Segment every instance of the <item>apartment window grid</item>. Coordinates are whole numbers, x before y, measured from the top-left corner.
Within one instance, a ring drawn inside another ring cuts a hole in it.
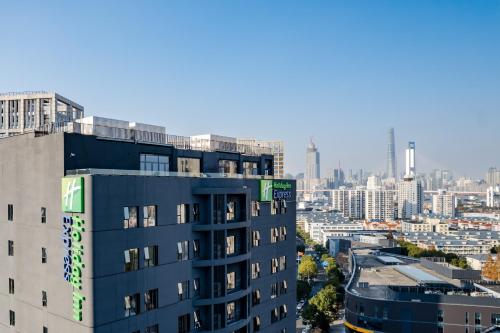
[[[149,205],[151,206],[144,206],[143,209],[143,226],[146,227],[151,227],[156,226],[156,224],[157,206],[153,205]]]
[[[124,229],[133,228],[137,228],[138,226],[138,207],[136,206],[133,206],[129,207],[124,207],[123,210],[124,214],[123,219],[124,225]]]
[[[140,170],[144,171],[169,172],[169,156],[164,155],[148,154],[140,154]]]
[[[47,263],[47,249],[44,247],[43,246],[41,250],[42,254],[42,262],[43,264]]]
[[[139,249],[137,248],[132,248],[134,249],[129,249],[124,251],[125,266],[124,270],[126,272],[138,270],[139,266]]]
[[[146,267],[150,267],[157,266],[158,264],[158,246],[154,245],[156,246],[150,246],[144,247],[144,266]]]
[[[10,278],[9,279],[9,294],[14,295],[15,291],[15,283],[14,279]]]
[[[134,316],[140,313],[140,294],[136,293],[136,294],[125,296],[124,300],[125,308],[125,317],[129,317]]]
[[[282,199],[278,199],[280,200],[272,200],[271,205],[271,214],[273,215],[286,214],[287,210],[287,204],[286,200]]]
[[[187,241],[182,241],[177,243],[177,257],[178,261],[182,261],[189,260],[189,242]]]
[[[185,300],[190,299],[189,280],[181,282],[178,282],[177,286],[178,292],[178,300],[181,301]]]
[[[8,240],[8,256],[14,256],[14,241],[10,240]]]
[[[41,223],[44,224],[46,223],[47,219],[46,212],[47,214],[46,207],[41,207]]]
[[[8,204],[7,216],[7,220],[11,222],[13,221],[14,213],[14,211],[13,204]]]
[[[252,217],[256,217],[260,216],[260,202],[258,201],[252,201],[251,203],[251,207]]]
[[[151,289],[153,290],[148,290],[144,295],[145,307],[146,311],[152,310],[158,308],[158,289]]]

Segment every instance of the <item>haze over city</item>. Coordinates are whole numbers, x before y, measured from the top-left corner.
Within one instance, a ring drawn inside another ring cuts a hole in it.
[[[3,48],[0,59],[4,80],[0,80],[0,91],[51,90],[74,97],[86,107],[86,113],[164,125],[169,133],[189,135],[210,132],[224,135],[284,140],[286,145],[286,172],[294,174],[304,171],[304,155],[309,137],[313,137],[322,155],[322,173],[340,164],[345,168],[384,172],[387,128],[395,127],[398,168],[402,168],[402,154],[407,141],[416,141],[420,172],[440,168],[452,169],[457,175],[483,177],[489,166],[500,166],[500,158],[498,153],[500,108],[500,4],[496,1],[419,1],[279,2],[171,2],[127,3],[97,2],[85,4],[29,1],[20,5],[6,1],[2,6],[9,15],[4,16]],[[71,11],[72,25],[62,18]],[[47,18],[42,25],[38,24],[41,17]]]

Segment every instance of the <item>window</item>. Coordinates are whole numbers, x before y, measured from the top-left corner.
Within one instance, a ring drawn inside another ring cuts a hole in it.
[[[42,291],[42,305],[43,307],[47,307],[47,293],[46,291]]]
[[[48,328],[44,326],[43,327],[43,333],[48,333]]]
[[[260,245],[260,231],[256,230],[257,231],[252,231],[252,243],[253,247],[256,247]]]
[[[147,246],[149,247],[144,247],[144,266],[146,267],[150,267],[157,266],[158,264],[158,246]]]
[[[388,309],[384,307],[383,310],[383,319],[387,320],[388,318]]]
[[[46,209],[45,207],[41,207],[41,223],[45,224],[46,222]]]
[[[443,322],[443,317],[444,315],[443,310],[438,310],[437,313],[437,321],[441,323]]]
[[[226,253],[227,255],[231,255],[235,253],[235,237],[233,236],[227,236],[226,239]]]
[[[281,214],[285,214],[287,210],[287,204],[286,200],[282,199],[280,200],[273,200],[271,203],[271,213],[272,215]]]
[[[227,278],[227,290],[230,291],[236,288],[236,282],[235,280],[236,276],[235,272],[230,272],[226,274]]]
[[[279,259],[279,270],[282,271],[286,270],[286,256],[281,256]]]
[[[124,227],[125,229],[132,228],[137,228],[138,226],[138,222],[137,224],[138,218],[138,207],[124,207]]]
[[[193,204],[193,210],[192,208],[193,216],[193,221],[196,222],[200,222],[200,205],[198,203],[194,203],[196,204]]]
[[[273,308],[275,309],[271,310],[271,323],[273,323],[277,322],[279,317],[278,312],[278,308]]]
[[[229,201],[228,203],[227,201],[226,212],[226,219],[227,221],[231,221],[235,219],[235,202],[231,201]]]
[[[190,259],[189,258],[189,242],[187,241],[177,242],[177,257],[178,261],[182,261]]]
[[[277,297],[278,297],[278,283],[272,283],[271,286],[271,299],[273,299]]]
[[[156,309],[158,306],[158,289],[154,289],[147,291],[144,295],[145,307],[146,311]]]
[[[252,291],[252,306],[254,306],[260,304],[261,297],[260,290],[258,289]]]
[[[177,223],[180,224],[188,223],[189,221],[189,204],[180,204],[178,205],[177,206]]]
[[[219,173],[232,174],[237,174],[237,161],[225,160],[219,160]]]
[[[177,285],[178,291],[179,301],[182,301],[190,298],[189,293],[189,280],[187,281],[179,282]]]
[[[287,210],[287,204],[286,200],[282,199],[280,202],[280,214],[286,214]]]
[[[281,305],[280,308],[280,320],[286,318],[287,314],[287,306],[285,305]]]
[[[271,274],[273,274],[277,273],[279,265],[279,259],[277,258],[272,258],[271,261]]]
[[[138,270],[139,266],[139,251],[136,247],[135,249],[129,249],[124,251],[125,263],[125,272],[134,271],[134,270]]]
[[[281,241],[285,241],[286,239],[287,232],[286,227],[287,226],[283,226],[279,228],[279,240]]]
[[[140,154],[140,171],[152,171],[169,172],[169,156],[152,154]]]
[[[224,223],[223,217],[224,211],[224,195],[214,195],[213,198],[213,223],[215,224],[219,224]]]
[[[14,242],[12,240],[8,240],[8,256],[14,256]]]
[[[256,217],[260,216],[260,202],[256,201],[252,201],[251,203],[252,213],[252,217]]]
[[[280,285],[280,295],[286,294],[287,292],[287,282],[288,281],[284,280],[282,282],[281,280],[279,287]]]
[[[465,324],[469,324],[469,313],[467,312],[465,312]]]
[[[276,243],[278,241],[279,237],[279,229],[277,228],[271,228],[271,243]]]
[[[202,328],[202,324],[200,318],[200,310],[198,309],[193,312],[194,322],[194,328],[198,330]]]
[[[257,316],[253,318],[253,328],[254,332],[258,331],[260,330],[261,322],[260,318],[261,317]]]
[[[198,239],[194,240],[193,241],[193,256],[194,258],[198,258],[200,255],[200,240]]]
[[[9,278],[9,294],[13,294],[12,295],[16,292],[15,291],[14,279]]]
[[[200,294],[200,278],[196,278],[193,280],[193,284],[194,296],[199,296]]]
[[[252,279],[256,279],[260,277],[260,263],[256,262],[258,263],[252,263],[251,266],[251,273]]]
[[[13,221],[13,206],[12,204],[8,204],[8,221]]]
[[[196,158],[187,158],[179,157],[178,159],[177,157],[177,162],[178,172],[196,173],[200,173],[201,170],[200,165],[200,159]]]
[[[236,320],[235,319],[235,302],[230,302],[228,303],[227,304],[227,320],[228,322]]]
[[[15,312],[11,310],[9,312],[10,326],[15,326]]]
[[[491,316],[491,324],[494,325],[500,325],[500,314],[494,313],[492,313]]]
[[[143,226],[145,227],[149,227],[156,226],[156,206],[152,205],[154,206],[144,206],[143,209]]]
[[[475,325],[481,325],[481,313],[476,312],[475,315]]]
[[[154,325],[146,327],[145,333],[159,333],[159,325],[157,324]]]
[[[246,175],[258,175],[258,166],[256,162],[251,162],[245,161],[247,162],[243,162],[243,174]]]
[[[41,252],[42,250],[42,262],[43,264],[47,263],[47,251],[45,247],[42,247]]]
[[[138,293],[131,295],[127,296],[124,298],[125,312],[125,317],[128,317],[136,315],[140,313],[140,295]]]
[[[190,332],[190,314],[184,314],[186,315],[179,316],[178,319],[178,333],[186,333]]]

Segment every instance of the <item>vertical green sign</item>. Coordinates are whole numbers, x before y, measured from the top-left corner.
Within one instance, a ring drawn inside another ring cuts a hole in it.
[[[62,178],[62,198],[62,211],[68,213],[84,213],[84,177],[68,177],[66,178]]]
[[[273,182],[272,180],[260,180],[260,188],[259,201],[271,202],[272,198]]]

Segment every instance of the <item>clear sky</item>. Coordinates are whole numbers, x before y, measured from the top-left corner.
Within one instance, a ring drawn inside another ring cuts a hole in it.
[[[341,163],[345,169],[385,170],[387,127],[395,126],[399,167],[402,171],[403,150],[407,140],[417,141],[417,167],[422,171],[436,167],[453,169],[458,173],[482,178],[489,166],[500,166],[500,1],[493,0],[321,1],[34,1],[1,1],[0,91],[41,90],[55,91],[84,105],[88,114],[164,125],[169,133],[186,135],[210,132],[232,136],[282,139],[286,142],[287,171],[296,174],[304,169],[306,144],[312,135],[322,154],[322,172]]]

